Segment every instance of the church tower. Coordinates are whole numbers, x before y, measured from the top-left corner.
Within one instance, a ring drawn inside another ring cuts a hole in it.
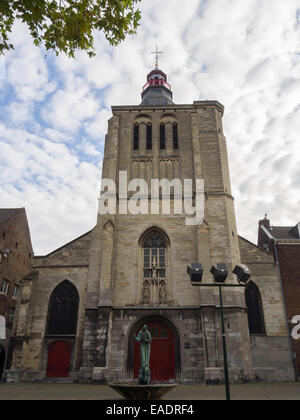
[[[109,180],[116,186],[115,196],[107,192],[104,206],[111,200],[116,211],[99,212],[97,224],[92,233],[86,296],[81,378],[114,381],[137,378],[138,372],[138,353],[134,338],[145,323],[152,334],[151,361],[152,380],[213,383],[222,380],[223,364],[219,297],[213,288],[193,288],[186,272],[186,266],[199,261],[204,269],[203,282],[213,283],[210,267],[219,263],[226,264],[229,272],[227,282],[237,282],[232,272],[235,265],[241,263],[233,199],[231,191],[226,142],[223,132],[222,121],[224,108],[218,101],[195,101],[191,104],[175,105],[167,75],[158,68],[157,59],[155,67],[147,76],[147,81],[142,90],[141,105],[113,106],[106,137],[102,176],[103,182]],[[230,378],[236,380],[252,379],[253,373],[244,290],[229,288],[224,293],[225,316]],[[184,199],[195,205],[199,192],[202,193],[203,216],[200,223],[194,223],[193,215],[188,214]],[[169,182],[171,194],[168,198],[161,185],[153,203],[153,180]],[[140,199],[135,198],[138,190]]]
[[[92,230],[44,256],[34,256],[32,270],[22,281],[4,372],[7,382],[56,380],[93,381],[131,381],[138,378],[140,348],[134,338],[146,323],[152,337],[150,363],[152,381],[178,381],[184,383],[218,383],[223,380],[223,357],[219,293],[215,287],[193,287],[186,267],[199,262],[203,268],[203,283],[213,283],[210,268],[217,264],[226,264],[228,271],[227,283],[236,283],[236,277],[232,272],[236,264],[245,263],[253,274],[245,289],[224,287],[223,300],[230,381],[245,381],[256,378],[264,381],[293,380],[296,374],[283,302],[281,278],[273,254],[237,235],[233,197],[231,192],[226,142],[222,128],[223,107],[218,101],[195,101],[191,104],[176,104],[166,74],[160,70],[156,59],[155,67],[147,76],[139,105],[113,106],[106,137],[97,225]]]

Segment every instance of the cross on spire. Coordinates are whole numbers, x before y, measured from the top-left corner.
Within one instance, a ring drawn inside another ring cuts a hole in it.
[[[155,65],[155,69],[158,69],[158,60],[159,54],[160,54],[164,53],[162,51],[158,51],[158,47],[156,44],[156,51],[152,52],[151,53],[151,54],[155,54],[155,58],[156,60]]]

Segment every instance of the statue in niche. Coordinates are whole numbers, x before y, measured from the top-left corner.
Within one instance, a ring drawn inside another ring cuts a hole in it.
[[[146,324],[139,333],[138,336],[134,336],[136,341],[140,342],[140,359],[139,380],[139,384],[146,385],[150,383],[151,376],[150,367],[149,369],[150,357],[151,336]]]

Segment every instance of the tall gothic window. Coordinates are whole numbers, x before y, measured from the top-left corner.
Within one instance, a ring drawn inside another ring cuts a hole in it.
[[[136,122],[136,124],[134,124],[134,133],[133,144],[133,148],[134,150],[138,150],[139,148],[139,126]]]
[[[247,284],[245,292],[246,304],[248,311],[248,316],[249,330],[250,334],[264,334],[265,330],[263,312],[261,295],[259,289],[253,281],[251,281]]]
[[[163,304],[167,302],[166,275],[167,275],[166,270],[167,270],[166,263],[166,252],[167,246],[166,241],[162,234],[157,230],[154,230],[148,234],[143,241],[142,245],[143,249],[143,294],[142,299],[144,304]]]
[[[152,124],[147,124],[146,133],[146,148],[147,150],[151,150],[152,148]]]
[[[144,241],[144,278],[150,278],[154,276],[154,275],[160,278],[164,278],[166,270],[165,271],[166,257],[166,247],[164,239],[157,233],[155,232]]]
[[[79,297],[76,287],[72,283],[67,280],[65,280],[54,289],[50,297],[46,332],[47,335],[76,335],[78,313]]]
[[[160,126],[160,149],[162,150],[166,148],[165,135],[165,124],[161,123]]]
[[[173,149],[177,149],[179,148],[178,139],[178,127],[177,123],[174,123],[173,126]]]

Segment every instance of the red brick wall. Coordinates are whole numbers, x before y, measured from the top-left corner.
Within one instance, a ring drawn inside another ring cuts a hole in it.
[[[8,295],[0,293],[0,315],[7,317],[10,307],[15,307],[17,302],[17,301],[13,296],[14,287],[15,283],[20,283],[23,277],[31,271],[32,265],[32,258],[33,254],[30,236],[25,209],[20,209],[20,211],[7,222],[0,225],[0,250],[2,251],[7,248],[11,249],[12,253],[6,258],[2,258],[0,265],[0,289],[1,291],[3,279],[10,281]]]
[[[282,279],[288,318],[289,322],[295,315],[300,315],[300,243],[298,244],[278,244],[277,247],[278,258],[280,266],[280,270]],[[299,377],[300,375],[300,339],[298,340],[293,340],[294,350],[296,354],[296,361]],[[291,329],[294,327],[290,324]]]

